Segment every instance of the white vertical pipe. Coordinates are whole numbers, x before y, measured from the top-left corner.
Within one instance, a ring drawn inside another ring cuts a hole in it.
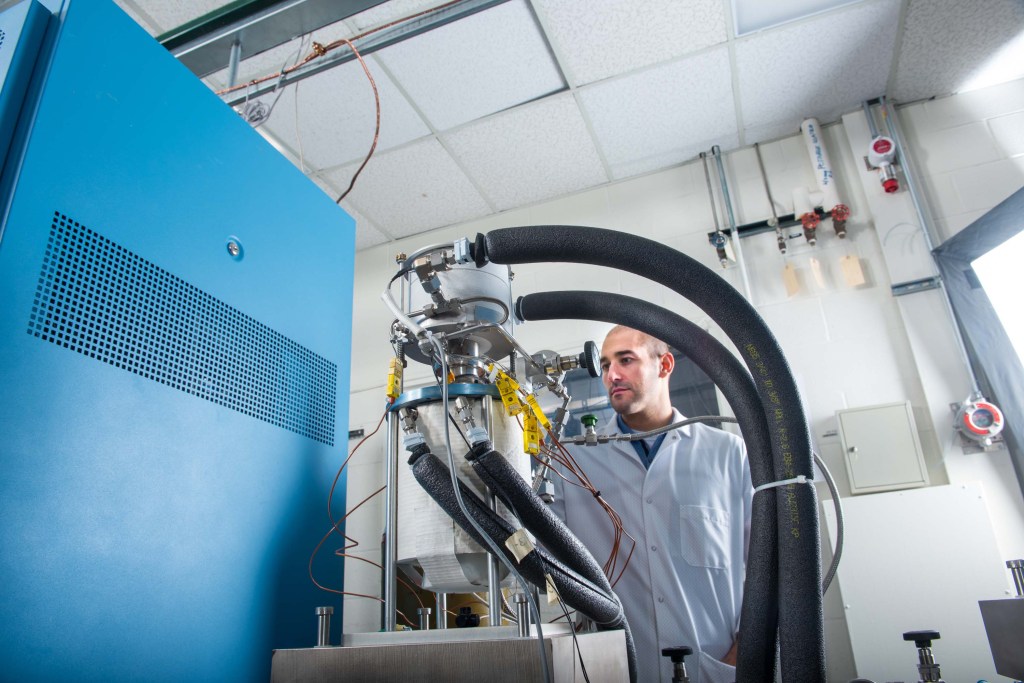
[[[822,136],[821,126],[815,118],[807,118],[801,124],[801,128],[811,164],[814,169],[817,184],[824,194],[822,208],[826,211],[830,211],[837,205],[841,203],[835,186],[835,181],[829,156]]]
[[[720,181],[721,190],[729,221],[730,233],[733,246],[741,276],[743,287],[743,293],[748,301],[752,301],[752,291],[742,251],[741,242],[737,227],[721,156],[720,148],[716,145],[711,148],[715,159]]]

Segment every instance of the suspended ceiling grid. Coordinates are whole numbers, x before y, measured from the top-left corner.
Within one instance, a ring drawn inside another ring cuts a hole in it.
[[[357,218],[359,249],[684,163],[717,143],[725,151],[795,133],[806,115],[828,122],[883,93],[902,103],[956,92],[994,57],[1024,41],[1024,5],[1018,0],[862,0],[737,37],[731,0],[513,0],[367,56],[381,99],[381,131],[377,150],[343,205]],[[352,61],[261,98],[274,108],[260,131],[333,198],[341,194],[368,151],[373,136],[375,112],[370,84],[358,63]],[[280,69],[307,54],[313,40],[324,44],[440,4],[440,0],[392,0],[388,3],[241,62],[239,83]],[[228,3],[223,0],[116,0],[150,33],[156,36]],[[226,70],[205,79],[214,91],[227,86]],[[1024,76],[1024,59],[1002,77],[1004,81]],[[740,12],[758,6],[755,0],[735,0]]]

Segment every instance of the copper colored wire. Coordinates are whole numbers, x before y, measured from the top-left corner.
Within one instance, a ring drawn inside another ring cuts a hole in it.
[[[314,43],[311,51],[301,61],[294,65],[280,70],[276,72],[252,79],[247,82],[216,91],[215,94],[222,95],[265,82],[291,73],[309,62],[324,56],[333,50],[347,44],[358,57],[358,53],[351,42],[391,27],[461,2],[461,0],[451,0],[451,1],[362,32],[348,39],[343,38],[335,41],[325,46],[319,43]]]
[[[375,82],[366,63],[354,45],[347,39],[340,39],[344,42],[347,43],[357,58],[365,73],[370,83],[373,92],[375,104],[375,131],[370,149],[363,161],[352,177],[347,189],[337,198],[336,203],[340,203],[351,192],[357,179],[373,155],[378,143],[380,131],[381,110],[379,93]]]

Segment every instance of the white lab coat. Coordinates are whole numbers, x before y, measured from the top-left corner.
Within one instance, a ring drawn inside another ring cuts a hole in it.
[[[603,497],[620,514],[625,530],[636,539],[636,547],[625,573],[614,588],[622,602],[636,642],[640,683],[672,680],[672,664],[660,654],[662,648],[681,645],[693,647],[694,654],[686,659],[692,683],[732,683],[736,669],[719,661],[731,647],[739,627],[746,554],[749,537],[753,490],[745,449],[739,437],[701,424],[694,424],[667,433],[648,471],[629,442],[613,442],[596,446],[573,446],[572,453]],[[556,500],[551,507],[591,551],[600,565],[609,557],[613,536],[612,524],[589,491],[565,483],[554,474]],[[624,536],[618,563],[620,570],[632,544]],[[620,433],[614,415],[600,433]],[[677,410],[672,421],[685,419]]]

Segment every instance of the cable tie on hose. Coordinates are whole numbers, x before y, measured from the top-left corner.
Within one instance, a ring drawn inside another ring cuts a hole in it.
[[[754,493],[764,490],[796,483],[813,483],[813,479],[810,479],[804,475],[798,475],[797,477],[789,479],[763,484],[754,488]]]
[[[600,490],[597,490],[593,491],[593,496],[596,498],[600,498],[601,494],[601,492]]]

